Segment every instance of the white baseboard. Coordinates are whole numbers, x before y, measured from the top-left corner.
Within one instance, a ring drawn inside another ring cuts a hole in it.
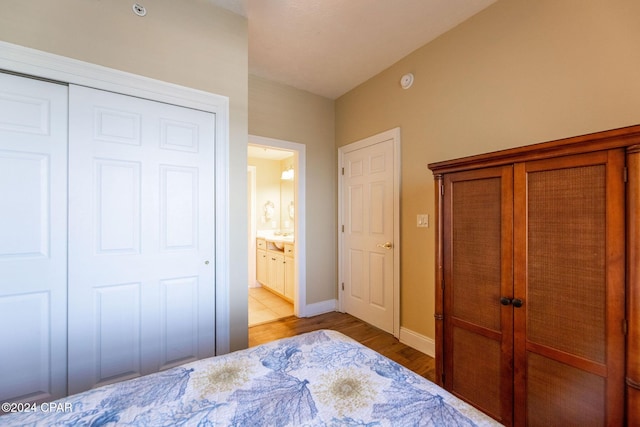
[[[432,357],[435,357],[435,342],[433,339],[413,331],[406,328],[401,327],[399,340],[400,342],[426,354]]]
[[[336,311],[337,305],[337,300],[333,299],[311,304],[308,304],[300,310],[300,317],[310,317],[330,312]]]
[[[435,357],[435,342],[433,339],[401,326],[399,340],[400,342],[426,354],[431,357]],[[337,311],[338,304],[338,300],[333,299],[307,305],[300,310],[299,317],[310,317],[330,312]]]

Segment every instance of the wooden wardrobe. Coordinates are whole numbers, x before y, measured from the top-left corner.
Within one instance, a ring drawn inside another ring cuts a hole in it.
[[[636,213],[640,207],[640,126],[635,126],[432,164],[428,165],[435,175],[437,219],[436,300],[436,376],[441,386],[508,426],[599,426],[638,425],[640,418],[640,230]]]

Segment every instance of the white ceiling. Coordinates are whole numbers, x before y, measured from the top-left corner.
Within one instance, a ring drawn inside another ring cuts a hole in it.
[[[248,18],[249,53],[249,72],[260,77],[279,82],[333,99],[337,98],[392,65],[405,56],[489,6],[497,0],[208,0],[216,4]]]
[[[211,3],[231,11],[237,14],[247,17],[247,4],[248,0],[209,0]]]

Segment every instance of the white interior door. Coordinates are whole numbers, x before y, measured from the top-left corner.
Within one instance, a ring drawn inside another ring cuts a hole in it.
[[[69,392],[74,393],[105,384],[143,375],[193,360],[214,355],[215,329],[214,264],[214,114],[117,94],[70,85],[69,191]]]
[[[67,86],[0,73],[0,326],[2,333],[0,340],[0,402],[15,401],[45,401],[66,396],[67,272]]]
[[[394,319],[395,319],[396,293],[394,289],[394,254],[395,250],[394,189],[394,140],[381,138],[383,140],[344,152],[342,162],[343,171],[342,182],[342,216],[344,229],[342,239],[342,279],[343,283],[342,304],[343,310],[383,330],[395,334]]]

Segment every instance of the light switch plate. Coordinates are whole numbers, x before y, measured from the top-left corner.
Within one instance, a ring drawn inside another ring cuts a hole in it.
[[[421,227],[428,228],[429,224],[429,215],[427,214],[418,214],[417,217],[417,227]]]

